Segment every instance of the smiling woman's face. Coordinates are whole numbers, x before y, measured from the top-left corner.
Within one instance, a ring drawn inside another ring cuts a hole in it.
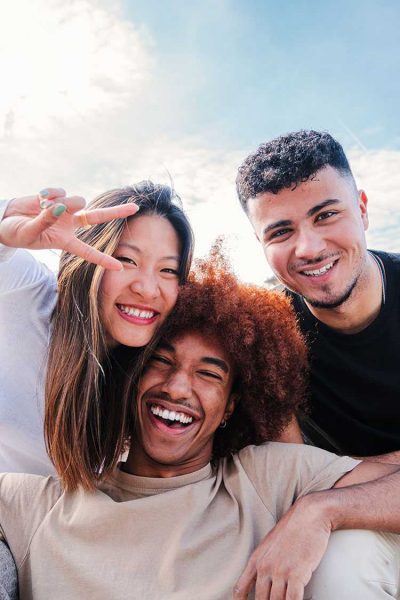
[[[179,279],[180,243],[175,229],[167,219],[157,215],[134,216],[130,219],[122,235],[118,246],[113,256],[122,262],[123,267],[122,271],[106,271],[103,276],[100,288],[100,316],[107,335],[107,340],[110,346],[121,344],[133,347],[142,347],[148,343],[156,330],[172,310],[178,296]]]
[[[209,339],[198,333],[189,332],[167,344],[161,344],[153,354],[141,379],[137,397],[137,425],[126,469],[137,475],[159,477],[170,477],[192,472],[205,466],[211,459],[214,435],[221,422],[229,418],[234,408],[234,398],[231,393],[232,383],[234,375],[230,359],[217,339]]]

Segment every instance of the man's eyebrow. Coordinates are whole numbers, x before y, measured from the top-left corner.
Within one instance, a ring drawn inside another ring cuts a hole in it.
[[[203,357],[202,356],[201,361],[202,362],[213,365],[218,367],[224,372],[227,374],[229,373],[229,368],[226,362],[221,359],[220,359],[213,357]]]
[[[339,199],[328,199],[314,206],[307,211],[306,216],[310,217],[317,213],[321,209],[329,205],[341,203]],[[270,231],[277,228],[284,227],[289,227],[294,222],[291,220],[281,220],[270,224],[264,228],[263,233],[264,237]]]
[[[163,341],[160,341],[155,350],[156,352],[158,349],[162,349],[172,353],[176,352],[174,346],[167,342],[162,340]]]
[[[120,242],[117,247],[126,247],[138,253],[138,254],[142,254],[143,253],[141,249],[137,246],[133,244],[126,242]],[[171,256],[165,256],[160,259],[163,260],[173,260],[179,263],[181,257],[174,255]]]
[[[307,213],[308,217],[312,216],[320,210],[325,207],[332,204],[336,204],[340,203],[340,199],[328,199],[311,208]]]

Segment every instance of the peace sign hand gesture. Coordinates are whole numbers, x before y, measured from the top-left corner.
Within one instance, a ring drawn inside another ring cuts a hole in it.
[[[77,196],[67,197],[65,190],[58,188],[47,188],[38,195],[22,197],[11,200],[0,223],[0,243],[8,246],[31,249],[61,249],[81,257],[88,261],[108,269],[119,270],[123,267],[120,262],[76,238],[76,229],[131,216],[138,211],[138,207],[133,203],[112,207],[82,211],[86,204],[84,198]]]

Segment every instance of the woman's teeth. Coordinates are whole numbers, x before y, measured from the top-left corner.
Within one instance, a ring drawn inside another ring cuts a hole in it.
[[[334,264],[334,262],[332,262],[319,269],[311,270],[303,270],[302,273],[307,276],[317,276],[322,275],[332,268]]]
[[[156,313],[153,311],[145,311],[135,308],[120,304],[117,305],[120,311],[128,315],[145,319],[150,319],[155,316]]]
[[[163,420],[180,422],[183,424],[188,424],[192,422],[193,418],[181,412],[170,411],[162,408],[156,405],[152,405],[150,408],[151,412],[156,416],[163,419]]]

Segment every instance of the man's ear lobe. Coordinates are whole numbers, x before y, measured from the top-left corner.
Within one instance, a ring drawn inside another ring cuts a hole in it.
[[[228,420],[232,415],[236,407],[239,402],[240,398],[238,393],[231,393],[229,397],[224,415],[224,420]]]

